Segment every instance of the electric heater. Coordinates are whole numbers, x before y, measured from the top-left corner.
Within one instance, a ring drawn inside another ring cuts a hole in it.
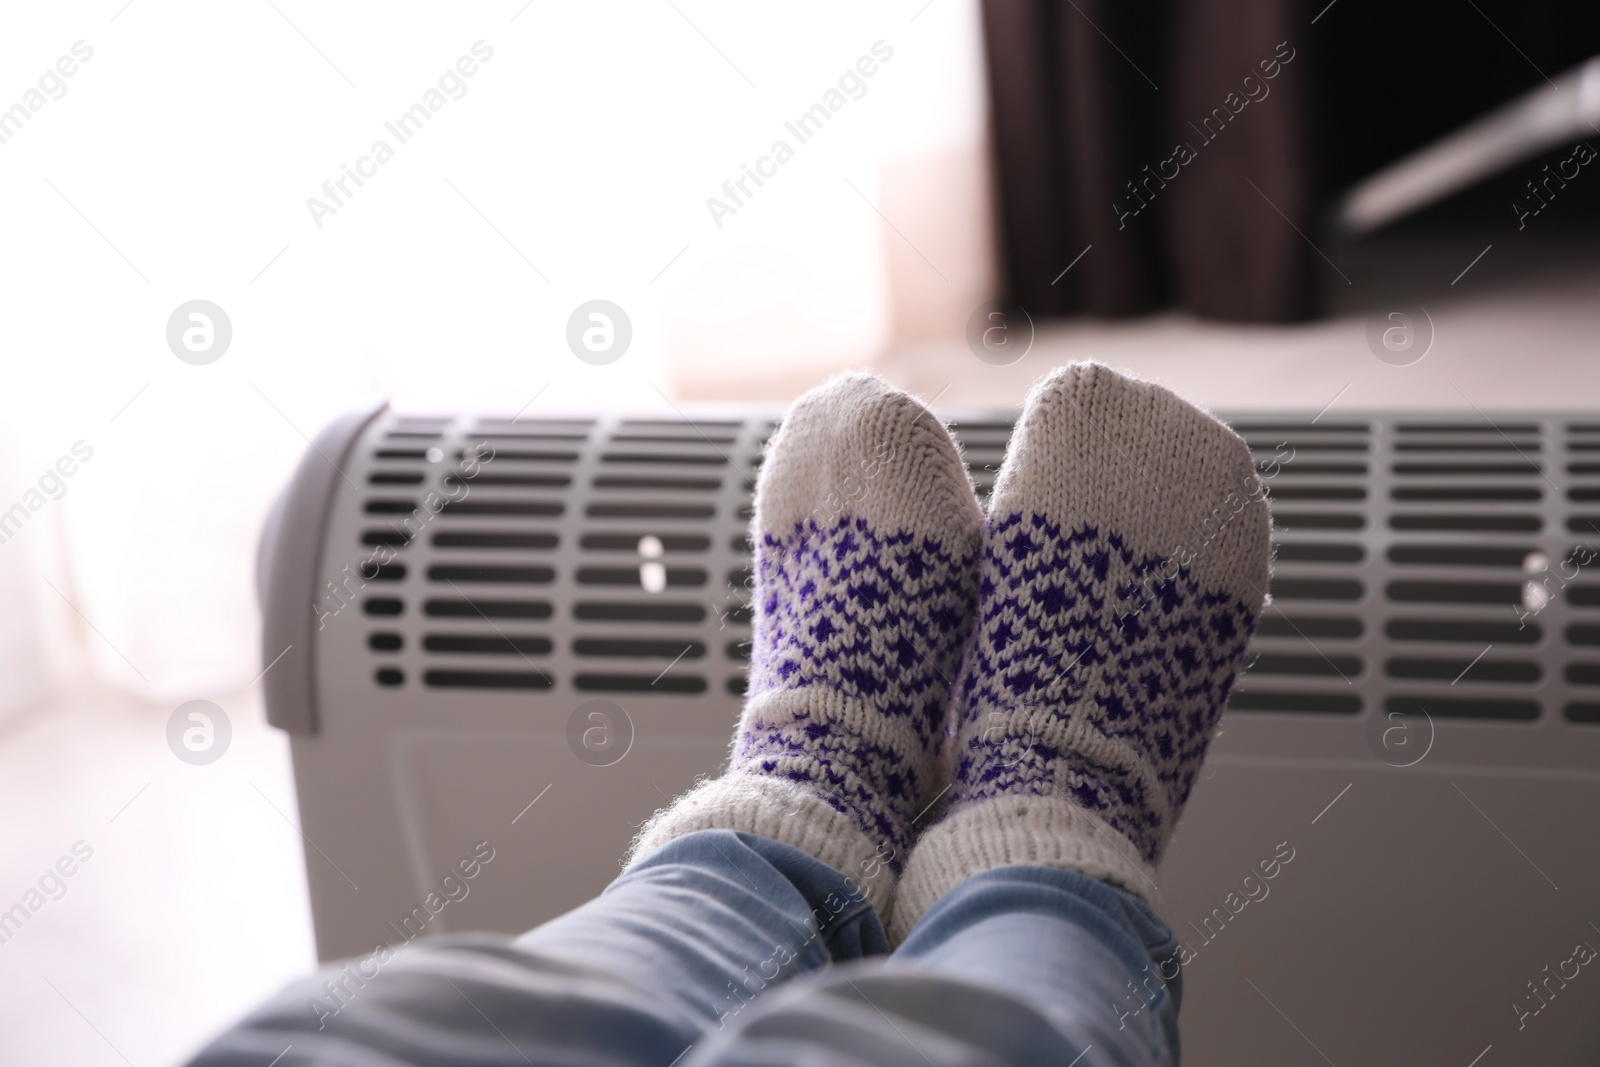
[[[1164,914],[1185,944],[1183,1032],[1186,1064],[1594,1064],[1600,1045],[1600,917],[1600,419],[1559,413],[1473,414],[1237,415],[1229,421],[1252,445],[1273,503],[1276,560],[1271,603],[1163,872]],[[640,821],[724,760],[741,701],[750,630],[747,529],[753,480],[777,411],[703,408],[687,419],[416,416],[380,409],[344,417],[320,434],[272,513],[259,558],[269,719],[290,735],[318,948],[324,958],[360,954],[425,929],[519,932],[593,897],[611,878]],[[983,494],[1001,462],[1012,414],[946,411]],[[1135,1018],[1149,992],[1133,988],[1106,1011]],[[442,881],[465,858],[486,856],[471,880]]]

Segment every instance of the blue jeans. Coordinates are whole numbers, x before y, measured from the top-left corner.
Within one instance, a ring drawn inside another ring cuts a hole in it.
[[[1142,902],[1120,890],[1072,872],[1032,867],[1003,868],[976,875],[937,901],[894,954],[860,885],[795,848],[757,835],[717,830],[680,837],[618,878],[600,897],[519,937],[453,936],[419,941],[385,956],[330,966],[313,978],[292,985],[198,1054],[194,1067],[256,1067],[307,1064],[481,1067],[732,1067],[736,1065],[1028,1065],[1177,1064],[1180,985],[1175,936]]]

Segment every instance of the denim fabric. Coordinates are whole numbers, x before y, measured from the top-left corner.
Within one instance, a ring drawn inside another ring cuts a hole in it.
[[[861,884],[792,847],[754,835],[717,830],[685,835],[629,870],[596,899],[519,937],[455,936],[421,940],[395,951],[370,973],[344,962],[291,986],[205,1048],[192,1062],[197,1067],[250,1067],[299,1065],[505,1067],[693,1067],[806,1064],[1009,1065],[1176,1064],[1179,976],[1160,981],[1176,940],[1158,918],[1130,894],[1074,873],[1040,868],[1005,868],[974,877],[938,901],[893,956]]]

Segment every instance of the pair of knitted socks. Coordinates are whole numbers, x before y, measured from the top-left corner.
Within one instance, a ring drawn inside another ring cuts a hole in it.
[[[1247,445],[1222,424],[1169,391],[1090,363],[1063,367],[1034,386],[1012,438],[985,517],[955,441],[920,401],[867,374],[838,377],[796,401],[770,444],[756,487],[754,624],[748,695],[726,774],[697,786],[647,824],[634,847],[635,859],[686,833],[714,827],[752,832],[791,843],[856,880],[899,940],[938,897],[983,870],[1022,864],[1070,869],[1113,883],[1155,904],[1153,870],[1185,805],[1264,602],[1269,575],[1270,519]],[[841,509],[842,484],[864,488]]]

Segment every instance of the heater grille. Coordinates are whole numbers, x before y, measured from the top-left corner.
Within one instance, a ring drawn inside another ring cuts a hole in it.
[[[754,475],[775,421],[769,416],[694,420],[425,418],[383,415],[367,427],[351,456],[361,474],[360,531],[347,553],[359,583],[371,685],[380,689],[522,690],[661,697],[742,694],[749,651],[749,517]],[[1230,711],[1329,716],[1424,712],[1435,718],[1524,722],[1555,715],[1577,724],[1600,724],[1600,579],[1588,575],[1600,555],[1600,424],[1556,419],[1369,416],[1328,420],[1254,415],[1231,420],[1250,445],[1273,505],[1275,566],[1271,596]],[[1011,418],[975,414],[952,420],[979,495],[987,498],[1012,428]]]
[[[742,692],[749,613],[743,599],[748,548],[742,538],[759,450],[771,420],[394,420],[370,426],[352,458],[367,469],[360,542],[363,610],[373,623],[368,641],[373,685],[386,688],[566,690],[586,694],[697,695],[712,689]]]
[[[1565,445],[1562,423],[1463,419],[1383,418],[1323,423],[1237,419],[1234,425],[1250,442],[1273,501],[1276,557],[1273,597],[1231,709],[1245,711],[1375,712],[1477,720],[1530,721],[1555,709],[1552,690],[1562,688],[1560,655],[1545,637],[1566,606],[1561,595],[1586,550],[1581,540],[1562,536],[1559,458]]]

